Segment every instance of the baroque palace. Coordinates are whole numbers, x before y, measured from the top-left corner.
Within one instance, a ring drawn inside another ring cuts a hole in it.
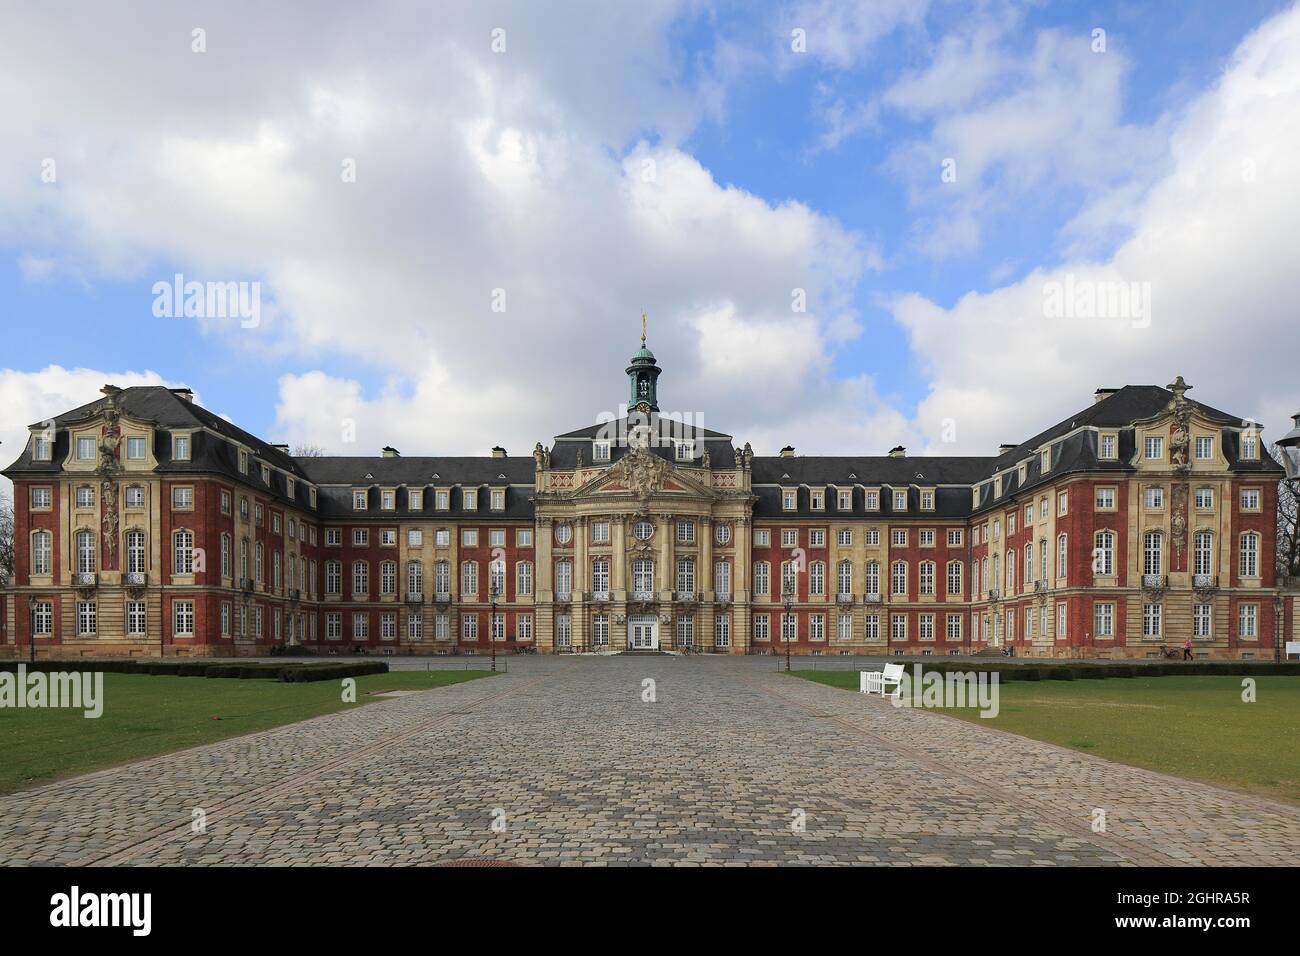
[[[15,580],[0,597],[0,648],[10,656],[41,655],[221,655],[266,653],[278,645],[306,645],[323,653],[475,653],[533,647],[542,652],[692,649],[721,653],[955,654],[1008,645],[1027,656],[1153,657],[1190,639],[1198,657],[1273,658],[1276,640],[1297,630],[1293,606],[1275,587],[1276,465],[1252,423],[1187,398],[1187,384],[1099,389],[1086,409],[1026,440],[986,457],[915,457],[899,447],[882,456],[757,456],[729,436],[658,415],[659,368],[643,337],[628,367],[629,411],[625,418],[562,434],[527,457],[407,457],[388,447],[376,457],[293,457],[197,405],[188,389],[104,387],[101,399],[34,426],[22,456],[4,472],[15,485]]]

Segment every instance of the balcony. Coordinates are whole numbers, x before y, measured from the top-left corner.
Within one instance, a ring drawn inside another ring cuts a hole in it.
[[[123,585],[129,588],[140,588],[147,585],[147,574],[144,572],[126,572],[123,576]]]
[[[569,604],[573,601],[572,591],[564,591],[562,592],[556,592],[554,596],[554,602],[558,604]]]
[[[842,605],[849,605],[853,604],[854,598],[853,594],[848,592],[838,592],[836,595],[836,603]]]
[[[878,604],[882,603],[882,594],[878,592],[866,592],[864,595],[864,604]]]
[[[406,594],[406,603],[415,604],[423,603],[423,591],[408,591]]]
[[[1033,589],[1034,593],[1044,593],[1048,591],[1049,587],[1048,580],[1043,579],[1033,581]]]
[[[1217,576],[1208,574],[1194,574],[1192,577],[1192,585],[1194,589],[1201,590],[1209,590],[1217,588]]]
[[[1163,590],[1167,585],[1167,576],[1158,574],[1143,574],[1141,580],[1141,587],[1146,590]]]
[[[732,603],[733,597],[732,593],[729,591],[719,591],[714,594],[715,603],[720,604],[728,604]]]
[[[598,590],[589,592],[588,599],[591,602],[597,604],[608,604],[610,597],[608,590]]]
[[[692,604],[696,602],[696,593],[692,590],[686,590],[684,591],[677,591],[673,592],[673,602],[681,604]]]
[[[631,596],[631,600],[641,603],[649,603],[655,601],[655,595],[653,591],[649,590],[634,590]]]
[[[76,572],[73,578],[73,586],[79,588],[93,588],[97,586],[97,572]]]
[[[435,591],[433,594],[433,603],[443,605],[449,604],[451,601],[451,596],[449,591]]]

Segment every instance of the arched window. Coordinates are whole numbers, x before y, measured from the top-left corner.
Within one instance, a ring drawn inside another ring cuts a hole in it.
[[[870,561],[865,568],[865,592],[871,594],[880,595],[880,564],[876,561]]]
[[[326,594],[341,594],[341,562],[334,560],[326,561]]]
[[[173,536],[174,555],[173,568],[173,573],[181,575],[188,575],[193,573],[193,533],[188,530],[177,530]]]
[[[1163,570],[1163,535],[1160,531],[1152,530],[1144,534],[1144,548],[1143,571],[1144,575],[1160,575]]]
[[[1193,571],[1194,575],[1213,575],[1213,533],[1207,530],[1200,530],[1194,534],[1194,554]]]
[[[818,561],[813,561],[809,568],[810,590],[810,594],[821,595],[825,593],[825,563]]]
[[[935,594],[935,563],[931,561],[922,561],[919,566],[919,593],[929,595]]]
[[[533,591],[533,566],[531,562],[521,561],[516,564],[516,595],[531,595]],[[608,570],[608,562],[604,565]],[[593,576],[595,572],[593,564]]]
[[[1057,565],[1056,573],[1058,578],[1065,579],[1067,575],[1068,536],[1065,534],[1060,534],[1057,541],[1058,546]]]
[[[572,564],[568,559],[555,561],[555,591],[558,596],[567,596],[571,594],[573,581],[572,574]]]
[[[407,586],[407,590],[409,594],[420,594],[423,590],[423,571],[422,564],[418,561],[408,561]]]
[[[1113,531],[1103,530],[1096,533],[1095,538],[1095,546],[1093,567],[1094,575],[1101,576],[1114,576],[1114,561],[1115,535]]]
[[[1006,554],[1006,589],[1008,594],[1012,593],[1015,587],[1016,575],[1015,571],[1016,555],[1014,551],[1008,550]]]
[[[900,560],[893,563],[892,567],[891,576],[892,585],[891,590],[894,595],[906,595],[907,591],[907,567],[906,562]]]
[[[52,575],[52,534],[48,531],[38,531],[32,537],[32,575]]]
[[[676,591],[683,593],[693,593],[695,589],[695,567],[694,560],[690,558],[682,558],[677,561]]]
[[[463,594],[476,594],[478,590],[478,564],[474,561],[466,561],[462,563],[462,582],[461,589]]]
[[[444,560],[440,560],[435,563],[434,590],[436,593],[446,595],[450,593],[450,566],[448,561]]]
[[[77,550],[77,569],[79,573],[95,573],[97,565],[96,537],[93,531],[83,530],[77,532],[76,538]]]
[[[961,561],[953,560],[948,563],[947,568],[947,593],[951,595],[961,596],[963,589],[963,565]]]
[[[837,592],[840,594],[852,594],[853,588],[852,563],[846,559],[839,562],[837,569]]]
[[[125,534],[126,569],[127,573],[144,573],[146,569],[146,537],[144,531],[137,529],[132,529]]]
[[[1240,562],[1239,571],[1241,577],[1253,578],[1258,576],[1258,564],[1260,536],[1254,532],[1247,532],[1241,536]]]
[[[369,592],[369,576],[368,578],[369,567],[368,562],[362,560],[354,561],[353,570],[353,591],[354,595],[367,595]]]
[[[489,594],[494,592],[500,598],[504,598],[506,591],[506,584],[505,577],[506,565],[504,559],[497,559],[489,562]]]
[[[396,589],[397,565],[396,561],[386,560],[381,562],[381,594],[396,594]]]

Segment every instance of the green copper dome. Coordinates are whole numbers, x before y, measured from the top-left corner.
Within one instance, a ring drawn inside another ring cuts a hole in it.
[[[647,365],[652,365],[656,364],[656,359],[652,351],[643,343],[641,347],[630,359],[630,364],[634,366]]]
[[[646,345],[645,326],[646,318],[643,312],[641,347],[634,353],[626,370],[629,380],[629,408],[645,407],[657,412],[657,379],[661,371],[656,362],[654,354]]]

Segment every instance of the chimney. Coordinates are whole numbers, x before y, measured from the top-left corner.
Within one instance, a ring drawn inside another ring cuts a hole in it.
[[[790,458],[795,457],[795,450],[793,446],[786,445],[780,451],[780,457]]]
[[[400,457],[400,452],[391,446],[385,446],[382,450],[382,458],[396,458]]]
[[[492,449],[492,457],[495,459],[502,459],[507,457],[507,452],[502,446],[494,446]]]
[[[1094,404],[1098,403],[1105,400],[1117,392],[1120,389],[1114,388],[1101,387],[1095,390],[1094,395]]]
[[[170,391],[179,398],[192,403],[194,399],[192,388],[184,387],[180,387],[176,388],[171,388]]]
[[[1018,446],[1015,444],[1004,443],[999,445],[998,456],[1004,455]]]
[[[906,450],[904,446],[896,446],[891,448],[888,454],[892,458],[904,458]]]

